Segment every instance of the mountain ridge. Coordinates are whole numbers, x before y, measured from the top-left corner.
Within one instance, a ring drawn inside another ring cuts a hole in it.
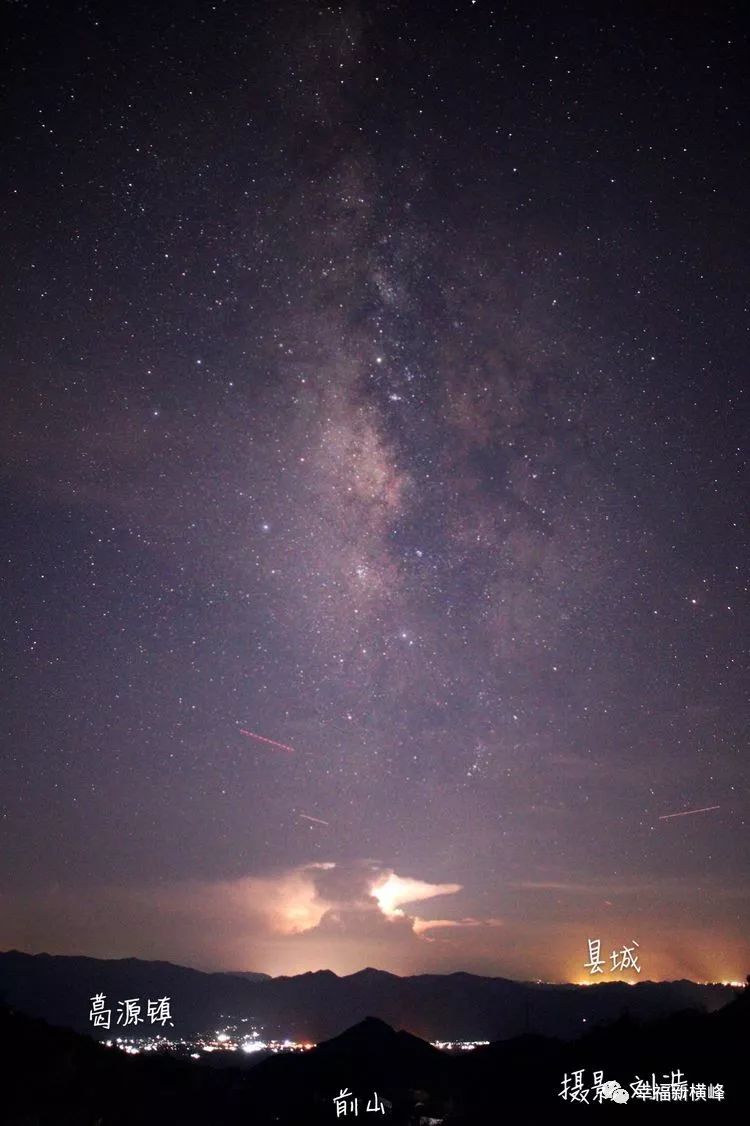
[[[12,951],[0,953],[0,991],[11,1005],[31,1015],[90,1034],[92,997],[103,993],[115,1028],[115,1004],[129,998],[170,998],[173,1035],[187,1036],[242,1021],[263,1030],[268,1035],[317,1042],[334,1036],[370,1015],[427,1040],[501,1040],[527,1032],[573,1039],[588,1024],[615,1019],[623,1010],[644,1020],[689,1007],[714,1011],[733,997],[732,987],[700,985],[688,981],[627,983],[611,982],[593,986],[515,982],[504,978],[488,978],[461,972],[401,977],[370,967],[341,978],[329,969],[278,978],[249,976],[253,971],[203,971],[169,962],[138,959],[98,959],[85,956],[34,954]],[[144,1022],[136,1031],[148,1035],[151,1026]]]

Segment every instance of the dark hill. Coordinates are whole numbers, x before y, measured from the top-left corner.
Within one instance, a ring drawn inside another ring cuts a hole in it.
[[[346,1088],[358,1101],[358,1113],[367,1115],[366,1105],[385,1105],[386,1113],[378,1115],[387,1121],[411,1122],[418,1103],[438,1109],[445,1104],[450,1092],[446,1084],[454,1060],[406,1031],[396,1031],[379,1019],[370,1017],[300,1056],[276,1056],[261,1063],[247,1075],[247,1108],[273,1105],[282,1090],[284,1111],[290,1122],[330,1122],[335,1116],[334,1097]]]
[[[623,984],[614,983],[585,987],[523,983],[462,973],[402,977],[370,968],[343,978],[326,970],[291,977],[261,978],[257,975],[202,972],[166,962],[149,962],[136,959],[115,960],[28,954],[13,951],[0,954],[0,994],[22,1011],[88,1034],[94,1030],[89,1017],[92,995],[104,992],[115,1022],[117,1001],[137,997],[144,1001],[166,996],[171,1000],[173,1035],[188,1035],[219,1027],[232,1017],[250,1020],[271,1035],[316,1041],[330,1038],[372,1015],[424,1039],[505,1039],[529,1032],[571,1040],[593,1024],[616,1019],[624,1010],[642,1021],[690,1007],[714,1011],[732,998],[733,989],[722,986],[703,986],[688,982]]]
[[[168,1057],[132,1057],[66,1029],[58,1028],[0,1006],[0,1057],[2,1061],[2,1083],[0,1087],[0,1121],[6,1126],[168,1126],[236,1126],[245,1121],[233,1107],[233,1084],[226,1073],[219,1073]]]
[[[358,1100],[358,1118],[367,1114],[367,1104],[384,1103],[383,1121],[398,1126],[417,1126],[426,1118],[439,1119],[447,1126],[480,1126],[516,1116],[550,1124],[586,1112],[559,1098],[564,1078],[583,1068],[589,1106],[594,1103],[593,1072],[600,1071],[628,1091],[637,1079],[663,1081],[678,1071],[689,1084],[723,1085],[724,1100],[684,1101],[677,1108],[630,1098],[628,1120],[698,1122],[743,1122],[750,1107],[745,1078],[750,1015],[750,995],[744,994],[716,1013],[683,1012],[645,1023],[626,1016],[571,1043],[527,1035],[454,1056],[440,1052],[410,1034],[393,1030],[378,1019],[368,1019],[304,1054],[273,1057],[244,1073],[234,1069],[217,1071],[165,1057],[129,1057],[69,1031],[0,1008],[0,1057],[4,1064],[0,1101],[0,1121],[9,1126],[216,1126],[297,1126],[301,1123],[317,1126],[335,1121],[335,1098],[344,1089]]]

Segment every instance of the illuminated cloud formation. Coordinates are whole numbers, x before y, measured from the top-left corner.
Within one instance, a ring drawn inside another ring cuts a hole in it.
[[[461,890],[461,885],[457,884],[434,885],[416,879],[400,877],[393,871],[374,882],[372,893],[384,914],[388,916],[403,916],[404,912],[398,909],[404,904],[418,902],[442,895],[453,894]]]
[[[403,906],[445,895],[454,894],[462,889],[460,884],[434,884],[408,877],[402,877],[374,862],[367,861],[347,864],[314,865],[305,870],[313,877],[319,901],[327,906],[316,924],[327,931],[334,930],[351,934],[361,930],[363,937],[372,933],[373,927],[387,933],[397,925],[403,931],[419,935],[429,923],[403,910]]]
[[[503,920],[494,918],[477,919],[469,917],[456,920],[446,919],[438,919],[428,920],[415,918],[413,928],[415,933],[424,937],[426,941],[432,942],[437,940],[429,933],[436,930],[451,929],[489,927],[500,927],[504,925]]]

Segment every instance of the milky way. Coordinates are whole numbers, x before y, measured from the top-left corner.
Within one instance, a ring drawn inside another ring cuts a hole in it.
[[[2,810],[3,943],[31,950],[167,957],[195,964],[288,973],[311,968],[463,969],[560,979],[580,976],[589,935],[638,940],[647,976],[739,977],[747,958],[746,764],[740,757],[747,716],[742,645],[746,564],[738,407],[746,342],[740,99],[743,48],[730,22],[567,18],[467,3],[441,14],[415,6],[134,5],[132,15],[80,7],[44,19],[35,3],[15,11],[6,207],[10,285],[5,295],[3,464],[7,501],[7,764]],[[705,807],[711,816],[670,820]]]

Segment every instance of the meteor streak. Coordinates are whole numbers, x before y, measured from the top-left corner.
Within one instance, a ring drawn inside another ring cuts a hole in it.
[[[299,816],[311,822],[314,822],[322,825],[329,826],[329,822],[313,816],[302,813],[300,813]]]
[[[248,737],[268,744],[289,752],[295,753],[294,748],[285,744],[276,741],[245,729],[239,728],[240,733]]]
[[[664,815],[660,815],[658,819],[662,820],[685,816],[708,811],[719,809],[719,805],[712,806],[672,813]]]

